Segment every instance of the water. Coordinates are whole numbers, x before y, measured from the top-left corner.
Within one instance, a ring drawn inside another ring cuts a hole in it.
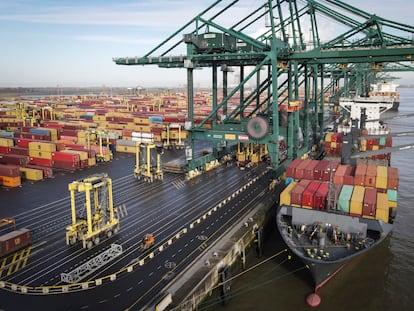
[[[414,149],[406,151],[392,153],[392,166],[398,167],[400,176],[398,199],[398,213],[394,223],[394,228],[391,234],[380,246],[352,262],[320,291],[322,298],[322,303],[316,310],[342,311],[357,310],[371,311],[394,310],[414,310],[411,299],[414,282],[414,193],[413,189],[414,163]],[[219,299],[217,293],[213,294],[199,310],[220,311],[230,311],[255,310],[260,311],[283,310],[287,311],[312,310],[305,303],[306,296],[313,291],[312,279],[306,268],[299,261],[293,260],[288,261],[285,253],[246,273],[232,281],[232,289],[233,297],[230,302],[224,305]],[[271,235],[267,238],[264,256],[260,259],[251,254],[247,269],[285,248],[274,229]],[[414,89],[400,88],[401,101],[399,112],[388,112],[389,116],[401,114],[414,113]],[[414,131],[414,117],[387,121],[393,132]],[[393,146],[414,143],[414,136],[402,138],[393,138]]]

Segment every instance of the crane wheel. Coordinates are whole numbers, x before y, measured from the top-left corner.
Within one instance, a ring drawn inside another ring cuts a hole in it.
[[[110,230],[108,230],[106,234],[109,239],[112,235],[114,233]]]
[[[75,236],[74,236],[69,239],[69,243],[70,245],[74,245],[75,244],[77,240]]]
[[[114,228],[113,233],[116,234],[118,233],[119,229],[120,228]]]
[[[94,240],[95,245],[98,245],[100,242],[100,238],[98,237],[97,236]]]
[[[91,249],[93,245],[93,242],[92,241],[88,241],[86,246],[87,246],[88,249]]]

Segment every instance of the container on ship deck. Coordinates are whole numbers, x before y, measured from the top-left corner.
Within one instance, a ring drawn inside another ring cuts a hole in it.
[[[306,188],[310,183],[310,181],[304,179],[297,183],[297,184],[291,192],[291,205],[300,206],[301,206],[302,202],[302,195]]]
[[[289,183],[287,187],[282,191],[280,195],[280,199],[279,204],[282,205],[287,205],[287,206],[291,205],[291,194],[292,190],[296,187],[297,183],[296,181],[291,181],[293,182]]]
[[[314,179],[321,180],[323,180],[324,174],[324,172],[327,167],[330,163],[330,161],[326,160],[321,160],[315,168],[314,173]]]
[[[318,165],[319,161],[317,160],[311,160],[311,161],[308,165],[304,170],[303,178],[306,179],[313,180],[314,178],[314,170],[317,165]]]
[[[314,195],[314,203],[313,208],[316,209],[321,210],[325,210],[326,208],[327,197],[329,192],[329,183],[325,182],[322,182]]]
[[[376,181],[377,167],[374,165],[368,165],[364,181],[365,186],[368,187],[375,187],[376,185]]]
[[[330,181],[331,179],[331,175],[334,176],[339,165],[339,163],[334,161],[329,161],[329,165],[326,166],[323,172],[322,180],[326,181]]]
[[[386,166],[377,166],[376,181],[376,188],[385,189],[387,189],[388,180],[388,176],[387,171],[388,171]]]
[[[365,185],[365,178],[367,167],[367,165],[363,164],[358,164],[356,167],[354,178],[354,185],[358,185],[363,186]]]
[[[344,176],[346,175],[350,175],[352,169],[351,166],[347,165],[339,165],[337,168],[335,173],[333,177],[333,183],[338,184],[344,184]]]
[[[286,171],[286,177],[296,178],[295,177],[295,171],[297,167],[303,161],[299,158],[296,158],[287,166]]]
[[[302,199],[301,203],[302,207],[307,208],[313,208],[314,202],[314,196],[320,185],[320,182],[318,181],[311,181],[302,194]]]
[[[375,219],[384,221],[384,222],[388,223],[389,219],[389,211],[388,196],[386,193],[382,193],[378,192],[377,195],[377,203],[376,210]]]
[[[354,187],[350,185],[343,185],[340,192],[338,199],[337,205],[337,209],[346,213],[349,213],[350,209],[350,203],[352,196]]]
[[[350,209],[349,213],[354,216],[361,216],[362,214],[363,202],[364,198],[365,188],[357,185],[358,186],[354,186],[354,188],[351,199],[350,204]]]
[[[0,164],[0,176],[13,177],[15,177],[20,176],[20,172],[19,167],[18,165],[4,164]]]
[[[375,214],[377,201],[377,190],[374,188],[365,188],[363,207],[362,213],[363,217],[370,218],[375,218]]]
[[[303,159],[300,164],[296,167],[295,172],[295,179],[297,179],[299,180],[304,178],[304,174],[306,167],[310,164],[312,160],[308,159]]]
[[[397,207],[397,203],[398,191],[394,189],[388,189],[387,192],[389,206],[392,208],[396,208]]]
[[[391,189],[398,190],[399,178],[398,168],[392,167],[388,167],[387,170],[387,189]]]

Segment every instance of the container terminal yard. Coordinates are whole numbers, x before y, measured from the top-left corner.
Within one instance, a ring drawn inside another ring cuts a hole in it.
[[[228,26],[226,16],[238,9],[238,1],[216,1],[144,56],[115,57],[113,63],[123,66],[150,65],[165,68],[182,68],[187,76],[186,90],[182,92],[169,91],[153,93],[137,88],[111,96],[104,94],[5,98],[0,101],[0,179],[2,184],[0,283],[0,308],[6,310],[20,309],[28,305],[36,309],[65,310],[170,309],[193,310],[218,282],[226,296],[231,267],[236,260],[244,261],[246,248],[253,244],[260,255],[263,229],[267,220],[272,220],[284,183],[286,167],[297,158],[320,158],[332,152],[339,152],[340,141],[331,140],[338,135],[325,133],[360,119],[378,123],[368,108],[361,109],[356,116],[340,106],[340,102],[363,102],[369,95],[371,86],[387,77],[382,74],[393,71],[412,71],[414,27],[395,22],[364,12],[341,1],[272,1],[268,0],[232,25]],[[374,160],[390,161],[390,151],[399,151],[385,137],[390,131],[370,133],[383,136],[385,144],[374,144],[367,154],[354,156],[367,165]],[[343,32],[323,43],[318,30],[319,18],[329,18]],[[195,69],[210,68],[212,87],[208,92],[195,90]],[[397,105],[384,93],[374,100],[397,109]],[[256,38],[247,35],[259,25],[267,25],[267,31]],[[229,85],[228,77],[236,69],[240,78],[235,87]],[[302,31],[310,27],[312,39],[306,43]],[[353,151],[366,152],[369,136],[364,150],[356,143]],[[313,306],[321,303],[307,302]],[[411,145],[399,149],[411,149]]]

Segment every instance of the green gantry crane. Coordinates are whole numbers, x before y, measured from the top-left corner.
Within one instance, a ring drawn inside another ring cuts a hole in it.
[[[142,57],[113,58],[114,63],[121,65],[156,65],[163,68],[184,68],[187,75],[189,134],[189,170],[202,166],[201,160],[194,157],[194,141],[199,140],[212,141],[214,150],[218,144],[257,144],[266,145],[274,169],[282,168],[291,160],[307,152],[313,144],[319,141],[323,135],[324,109],[325,102],[349,93],[364,94],[380,72],[386,68],[390,71],[412,70],[414,50],[414,27],[382,18],[336,0],[267,0],[257,7],[248,9],[238,0],[217,0]],[[210,68],[212,85],[212,112],[199,122],[194,121],[194,69]],[[235,87],[229,87],[228,72],[238,70],[239,81]],[[286,142],[288,161],[280,162],[280,137]],[[330,38],[320,31],[322,26],[320,20],[329,21],[333,30]],[[236,22],[229,24],[236,16],[241,16]],[[219,77],[223,80],[219,89]],[[250,35],[260,31],[259,36]],[[303,143],[299,142],[302,135]]]

